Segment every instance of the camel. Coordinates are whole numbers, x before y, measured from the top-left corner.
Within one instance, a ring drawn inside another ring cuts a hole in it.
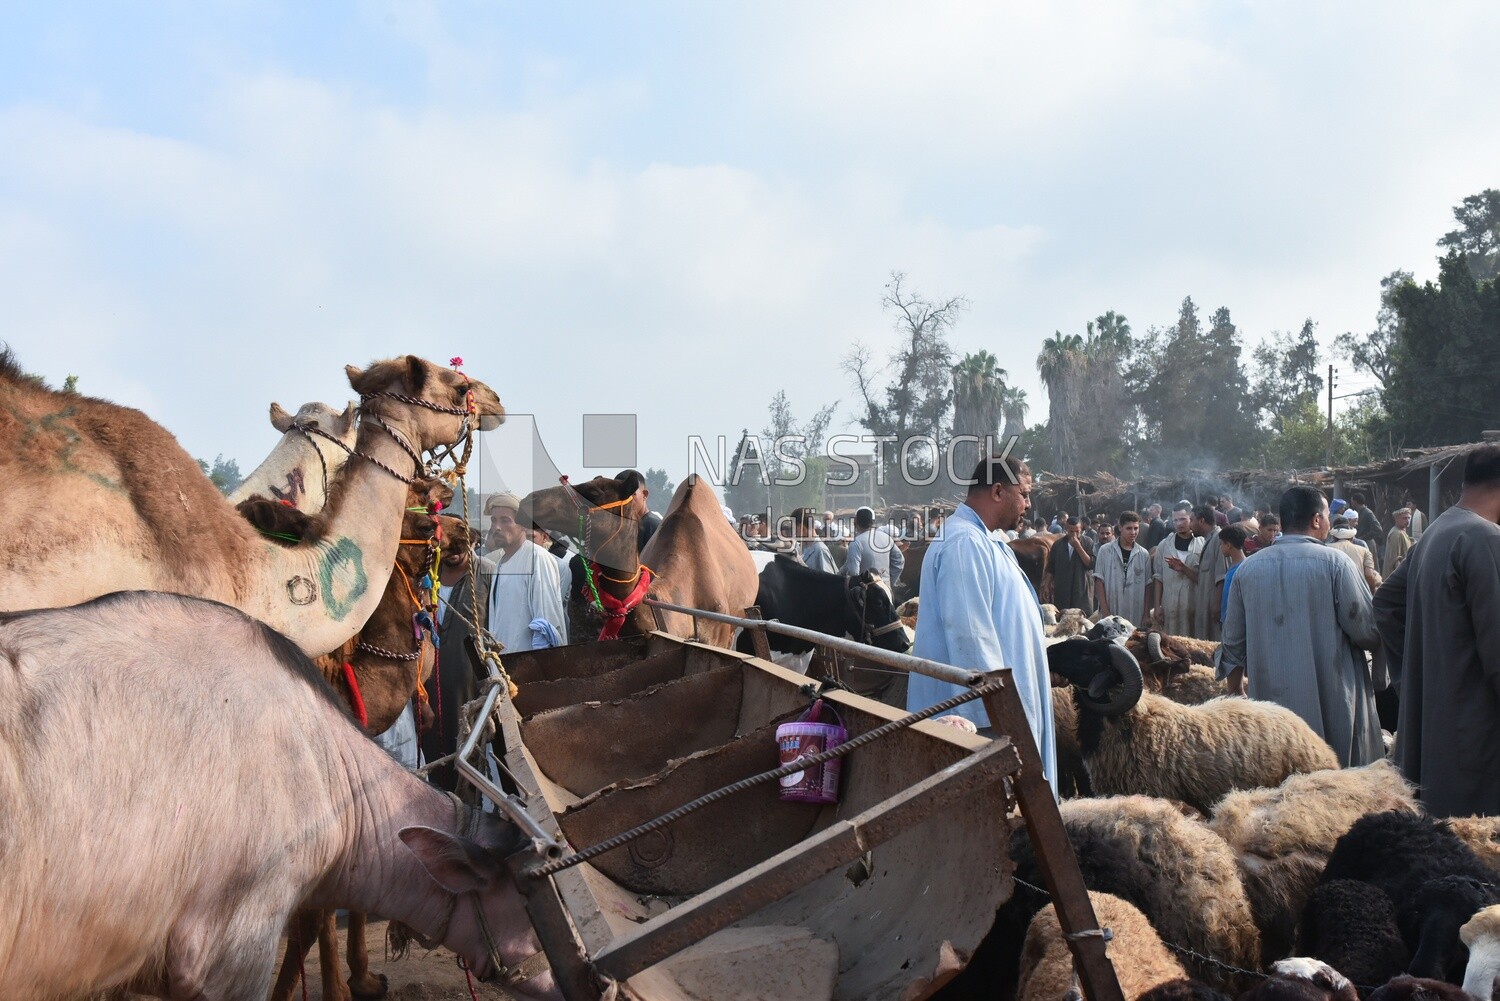
[[[654,574],[649,596],[669,602],[739,616],[755,601],[759,582],[753,559],[708,486],[692,474],[676,489],[665,518],[643,553],[637,553],[637,516],[626,501],[635,490],[630,482],[600,476],[575,486],[568,484],[536,491],[523,500],[517,521],[581,538],[596,587],[615,601],[625,601],[637,587],[642,563]],[[663,614],[665,631],[681,637],[699,636],[705,643],[726,648],[732,647],[734,626],[704,621],[695,624],[689,615],[667,612]],[[640,635],[656,628],[652,609],[638,604],[629,611],[620,635]]]
[[[505,413],[494,390],[459,373],[413,356],[377,362],[364,370],[348,365],[345,372],[362,402],[354,456],[331,485],[324,539],[287,548],[263,537],[237,513],[170,434],[138,411],[80,395],[54,392],[27,379],[8,351],[0,353],[0,508],[12,513],[0,557],[0,611],[70,605],[118,590],[160,590],[214,599],[240,609],[287,635],[311,656],[335,650],[359,630],[379,603],[396,559],[408,479],[420,470],[420,453],[453,444],[475,428],[497,427]]]
[[[269,455],[227,497],[234,506],[255,495],[283,502],[304,513],[317,513],[325,508],[330,484],[347,459],[347,450],[355,446],[357,407],[351,402],[341,414],[325,403],[305,403],[294,416],[273,401],[270,405],[270,422],[283,437]],[[310,426],[330,435],[344,446],[304,429]]]
[[[431,669],[435,649],[426,635],[417,639],[412,625],[418,611],[434,612],[417,584],[432,568],[432,542],[438,540],[444,550],[472,545],[472,535],[461,518],[433,513],[436,507],[451,504],[453,490],[438,480],[419,480],[409,489],[398,558],[379,605],[361,631],[337,653],[317,658],[315,664],[369,733],[381,733],[393,725],[419,688],[419,679]],[[350,972],[346,987],[339,980],[337,931],[334,911],[308,910],[295,916],[288,930],[288,945],[270,1001],[291,1001],[306,954],[317,940],[325,1001],[345,1001],[384,996],[385,978],[370,973],[365,935],[367,920],[363,912],[349,912],[346,957]],[[290,522],[309,517],[292,511],[286,516]],[[354,688],[349,684],[349,672],[355,676]]]

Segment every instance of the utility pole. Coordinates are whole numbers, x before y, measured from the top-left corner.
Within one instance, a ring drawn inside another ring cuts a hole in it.
[[[1331,469],[1332,465],[1333,443],[1333,407],[1336,372],[1334,365],[1330,363],[1328,367],[1328,404],[1326,438],[1325,465]]]

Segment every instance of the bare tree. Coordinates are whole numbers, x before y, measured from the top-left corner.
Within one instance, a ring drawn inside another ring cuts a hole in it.
[[[865,409],[863,424],[871,433],[893,439],[881,444],[881,459],[889,466],[898,460],[908,441],[924,437],[935,443],[946,439],[948,413],[953,403],[952,350],[946,335],[970,302],[962,295],[937,302],[907,288],[905,274],[893,271],[880,304],[891,315],[901,343],[885,365],[876,367],[869,348],[860,344],[844,359],[843,368],[852,376]],[[925,446],[913,449],[908,457],[914,464],[933,462],[936,457]],[[888,375],[883,386],[876,383]]]

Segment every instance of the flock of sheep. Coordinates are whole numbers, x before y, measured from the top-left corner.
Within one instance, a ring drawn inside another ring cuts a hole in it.
[[[1109,951],[1127,999],[1208,1001],[1236,995],[1256,1001],[1293,1001],[1493,998],[1500,967],[1500,818],[1435,819],[1425,816],[1412,788],[1390,761],[1341,770],[1331,750],[1294,714],[1273,704],[1225,696],[1207,664],[1213,644],[1146,634],[1109,620],[1049,651],[1055,688],[1063,819],[1101,923],[1113,936]],[[1016,890],[997,915],[995,928],[944,998],[1009,997],[1013,988],[1022,1001],[1056,1001],[1078,986],[1069,952],[1025,830],[1014,833],[1009,854],[1016,866]],[[1125,646],[1144,667],[1135,686],[1115,672],[1110,645]]]

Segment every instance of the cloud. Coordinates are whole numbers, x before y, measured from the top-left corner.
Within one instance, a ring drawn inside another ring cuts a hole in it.
[[[966,294],[974,304],[953,333],[957,350],[991,349],[1044,411],[1032,363],[1042,337],[1115,307],[1139,328],[1170,321],[1188,293],[1206,310],[1227,304],[1251,340],[1314,317],[1325,340],[1373,321],[1379,277],[1399,265],[1425,273],[1453,202],[1496,181],[1500,136],[1484,93],[1499,77],[1482,42],[1498,16],[1479,6],[1416,11],[1378,4],[1354,14],[1291,6],[883,3],[674,9],[568,25],[565,13],[511,19],[450,8],[371,5],[329,45],[294,47],[269,30],[170,35],[188,56],[154,48],[161,74],[183,67],[188,83],[172,108],[68,95],[127,91],[86,75],[107,25],[71,24],[84,37],[65,64],[82,78],[58,93],[0,76],[0,313],[24,362],[56,379],[78,370],[85,389],[144,406],[198,454],[229,453],[249,469],[272,445],[265,404],[348,399],[341,366],[410,350],[441,360],[457,353],[517,411],[531,413],[559,464],[578,463],[582,412],[640,412],[641,464],[686,469],[688,436],[758,429],[778,388],[801,416],[840,398],[842,420],[855,413],[839,359],[861,340],[882,354],[892,343],[879,295],[891,269],[932,297]]]

